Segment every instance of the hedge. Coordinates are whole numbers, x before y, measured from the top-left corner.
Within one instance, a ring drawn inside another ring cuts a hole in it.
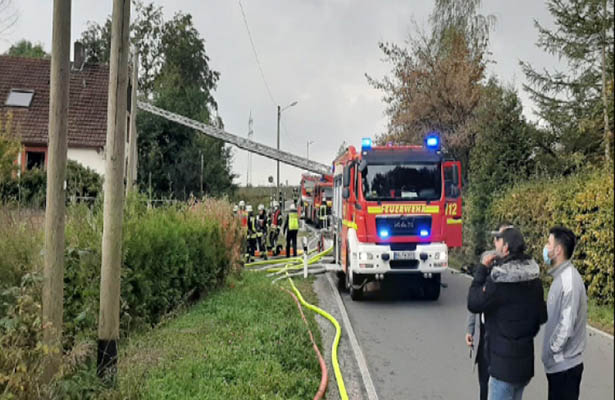
[[[198,299],[224,282],[226,277],[239,262],[242,239],[239,223],[232,213],[230,204],[226,201],[209,199],[194,205],[176,205],[154,209],[148,208],[143,197],[136,196],[127,201],[124,223],[122,280],[121,285],[120,335],[124,337],[137,327],[156,324],[162,317],[182,304]],[[6,392],[17,397],[43,397],[37,378],[45,351],[41,346],[40,305],[42,257],[42,223],[37,228],[28,225],[4,211],[0,216],[6,224],[0,231],[0,248],[6,252],[0,265],[0,271],[12,278],[0,283],[0,298],[3,312],[0,317],[0,393]],[[63,346],[69,365],[63,368],[65,378],[84,368],[84,357],[92,361],[94,357],[99,305],[102,223],[102,209],[100,200],[91,208],[81,205],[70,207],[67,219],[64,288],[64,327]],[[66,397],[56,393],[53,397]]]
[[[530,252],[538,260],[542,260],[542,250],[548,238],[548,230],[555,225],[562,225],[571,229],[577,237],[577,245],[573,257],[573,262],[583,276],[588,290],[588,295],[600,304],[613,304],[614,242],[614,196],[613,169],[605,170],[590,170],[571,176],[554,179],[541,179],[530,182],[521,183],[497,195],[492,203],[488,214],[491,226],[496,226],[501,221],[510,221],[520,228],[524,234]]]

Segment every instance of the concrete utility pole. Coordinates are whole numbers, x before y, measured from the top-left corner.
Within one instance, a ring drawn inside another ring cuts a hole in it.
[[[128,161],[128,170],[126,174],[127,180],[126,193],[129,193],[135,189],[137,177],[137,165],[138,153],[137,142],[138,138],[137,127],[137,98],[138,76],[138,53],[135,47],[133,54],[131,99],[130,112],[129,144]]]
[[[299,102],[295,101],[283,108],[281,108],[278,104],[277,109],[277,149],[279,152],[280,148],[280,126],[281,112],[289,108],[294,106]],[[277,190],[279,194],[280,192],[280,162],[278,159],[277,164]]]
[[[55,0],[53,7],[52,52],[50,79],[49,134],[46,196],[44,278],[42,304],[43,328],[43,342],[52,350],[45,362],[42,379],[48,383],[59,370],[62,352],[63,295],[65,230],[65,183],[67,156],[68,108],[69,102],[70,54],[71,0]]]
[[[277,109],[277,149],[279,152],[280,148],[280,124],[281,112],[281,108],[278,104]],[[280,193],[280,163],[278,159],[277,164],[277,192]]]
[[[100,308],[98,334],[98,348],[97,371],[99,377],[115,378],[117,359],[117,342],[119,335],[120,278],[122,242],[122,228],[124,197],[123,185],[125,156],[128,66],[129,42],[130,0],[113,0],[112,29],[107,124],[106,159],[104,186],[104,214],[100,295]]]

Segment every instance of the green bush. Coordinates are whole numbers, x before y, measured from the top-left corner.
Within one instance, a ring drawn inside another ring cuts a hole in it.
[[[149,209],[143,196],[135,195],[127,199],[124,216],[123,251],[120,328],[122,338],[142,324],[155,324],[166,314],[185,302],[199,298],[222,283],[239,259],[238,250],[241,243],[241,228],[232,214],[230,204],[220,200],[206,200],[194,206],[178,205]],[[40,294],[41,251],[43,247],[42,225],[40,218],[35,229],[26,225],[23,213],[5,211],[0,217],[5,224],[0,227],[0,272],[4,278],[0,282],[0,299],[4,308],[0,309],[0,342],[3,350],[0,359],[0,393],[5,392],[18,397],[37,398],[44,388],[36,387],[35,380],[27,377],[37,375],[45,349],[40,345]],[[67,388],[78,387],[71,379],[82,379],[80,371],[81,365],[87,365],[94,358],[99,305],[102,227],[102,207],[98,200],[93,206],[77,205],[68,208],[67,216],[64,288],[64,356],[63,378],[53,390],[62,390],[62,397],[72,397],[66,393]]]
[[[577,246],[574,254],[573,261],[583,276],[588,290],[588,295],[593,298],[600,304],[613,304],[614,242],[614,220],[613,170],[591,170],[572,176],[553,179],[544,179],[519,184],[498,195],[488,213],[492,227],[504,220],[510,221],[522,229],[531,254],[537,259],[542,261],[542,249],[547,240],[549,229],[555,225],[562,225],[571,229],[577,237]]]
[[[0,181],[0,203],[12,202],[33,207],[41,208],[45,206],[46,193],[46,170],[34,169],[23,172],[20,176],[18,176]],[[66,179],[67,183],[66,192],[66,198],[67,204],[74,197],[86,197],[95,198],[102,193],[102,177],[93,170],[80,164],[76,161],[68,160],[67,165]]]

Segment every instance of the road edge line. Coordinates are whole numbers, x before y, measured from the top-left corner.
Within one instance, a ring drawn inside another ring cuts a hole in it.
[[[586,327],[591,331],[597,334],[599,334],[611,340],[615,340],[614,336],[600,329],[594,327],[589,324],[586,324]],[[458,274],[460,274],[469,279],[472,279],[472,277],[462,272],[458,269],[449,266],[449,269],[454,271]]]
[[[378,396],[369,372],[366,361],[355,334],[340,295],[334,282],[332,281],[331,274],[327,273],[324,275],[326,275],[342,317],[342,320],[348,334],[349,340],[355,356],[369,400],[378,400]]]

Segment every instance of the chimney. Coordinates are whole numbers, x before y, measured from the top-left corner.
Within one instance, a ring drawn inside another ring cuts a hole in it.
[[[85,64],[85,49],[83,45],[78,41],[77,40],[74,44],[74,55],[73,70],[80,70],[82,69],[84,64]]]

